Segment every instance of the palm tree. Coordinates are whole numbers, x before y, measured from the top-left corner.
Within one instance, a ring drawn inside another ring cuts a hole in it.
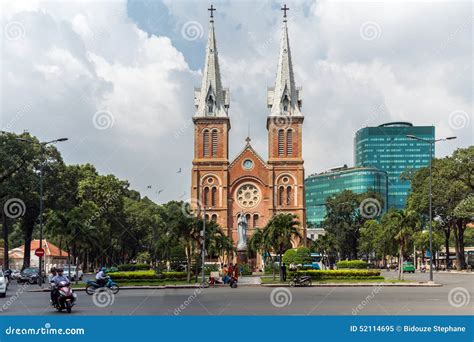
[[[389,221],[397,233],[393,238],[398,242],[399,248],[399,268],[398,279],[403,280],[403,275],[404,251],[410,240],[415,230],[419,224],[417,217],[411,212],[407,210],[401,211],[392,211],[388,213],[389,217]]]
[[[302,237],[298,229],[300,224],[296,215],[289,213],[287,214],[278,214],[273,216],[267,224],[263,232],[263,244],[270,247],[273,251],[279,255],[279,265],[281,268],[282,255],[286,250],[292,247],[292,241],[296,238],[302,239]],[[280,273],[280,280],[283,281],[281,271]],[[275,271],[273,274],[273,279],[275,279]]]
[[[258,254],[265,255],[269,255],[271,264],[273,264],[272,261],[271,254],[268,252],[271,250],[271,246],[268,245],[267,241],[265,241],[264,236],[264,230],[256,228],[253,234],[250,238],[247,245],[249,252],[254,252],[257,256]],[[265,259],[264,262],[264,268],[262,269],[265,269]]]

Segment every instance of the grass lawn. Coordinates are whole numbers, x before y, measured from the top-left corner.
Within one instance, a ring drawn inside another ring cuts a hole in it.
[[[200,282],[196,283],[192,279],[190,284],[185,280],[175,280],[177,281],[169,280],[148,280],[150,281],[143,280],[139,281],[135,281],[129,280],[131,281],[121,281],[117,282],[119,286],[144,286],[155,285],[159,286],[170,285],[190,285],[201,284],[199,283]],[[80,282],[77,284],[73,283],[72,286],[74,288],[83,288],[87,287],[85,282]]]

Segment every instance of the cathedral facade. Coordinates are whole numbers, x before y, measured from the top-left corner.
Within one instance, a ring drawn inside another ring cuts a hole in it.
[[[211,18],[201,87],[195,89],[194,140],[194,158],[192,164],[192,177],[191,196],[194,206],[200,205],[205,207],[206,219],[216,221],[237,247],[238,239],[238,222],[243,214],[247,223],[246,235],[249,240],[256,228],[263,228],[272,216],[279,213],[292,213],[298,216],[303,241],[295,242],[301,245],[306,239],[306,221],[304,183],[304,170],[302,154],[302,130],[304,117],[301,111],[301,89],[295,85],[286,18],[283,23],[283,30],[275,83],[274,87],[268,88],[267,99],[268,112],[266,123],[268,134],[268,160],[264,160],[252,146],[248,136],[240,153],[231,160],[229,154],[229,132],[231,128],[230,99],[229,89],[222,87],[213,17]]]

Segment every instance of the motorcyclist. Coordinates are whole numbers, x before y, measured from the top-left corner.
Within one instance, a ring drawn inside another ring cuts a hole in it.
[[[54,289],[52,295],[52,299],[53,303],[55,303],[59,295],[59,284],[62,282],[66,282],[67,285],[71,284],[70,283],[69,279],[65,276],[63,274],[63,269],[61,268],[57,268],[59,269],[56,269],[57,274],[53,277],[52,277],[51,281],[54,285]]]
[[[52,267],[50,271],[51,273],[48,278],[48,280],[50,288],[50,296],[51,302],[54,302],[57,296],[57,291],[58,291],[53,280],[53,278],[57,275],[57,271],[55,267]]]
[[[101,287],[105,286],[107,282],[108,277],[106,275],[106,268],[104,267],[102,267],[96,275],[95,277],[96,281],[97,284]]]
[[[65,276],[63,274],[64,270],[61,268],[59,268],[55,271],[57,271],[57,275],[52,278],[52,280],[54,283],[56,287],[62,282],[66,282],[67,284],[71,284],[70,283],[69,279]]]

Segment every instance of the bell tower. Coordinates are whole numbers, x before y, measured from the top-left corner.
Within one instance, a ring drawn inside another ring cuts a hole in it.
[[[193,117],[194,129],[194,155],[192,173],[192,184],[191,191],[192,205],[196,208],[198,204],[206,207],[206,217],[210,220],[214,220],[223,228],[227,227],[227,198],[228,184],[227,175],[229,162],[228,158],[228,138],[230,127],[230,120],[228,116],[229,100],[229,90],[222,87],[215,33],[213,13],[216,9],[211,5],[210,12],[209,34],[207,43],[202,82],[200,88],[195,88],[194,97],[196,113]]]
[[[289,40],[287,17],[288,8],[286,4],[281,9],[284,13],[282,35],[275,85],[267,90],[267,105],[269,112],[267,119],[268,141],[268,163],[271,167],[273,172],[273,204],[274,212],[290,212],[297,215],[302,227],[304,236],[306,224],[304,185],[304,162],[302,156],[302,130],[304,117],[301,111],[302,103],[301,95],[302,91],[300,87],[296,87]]]

